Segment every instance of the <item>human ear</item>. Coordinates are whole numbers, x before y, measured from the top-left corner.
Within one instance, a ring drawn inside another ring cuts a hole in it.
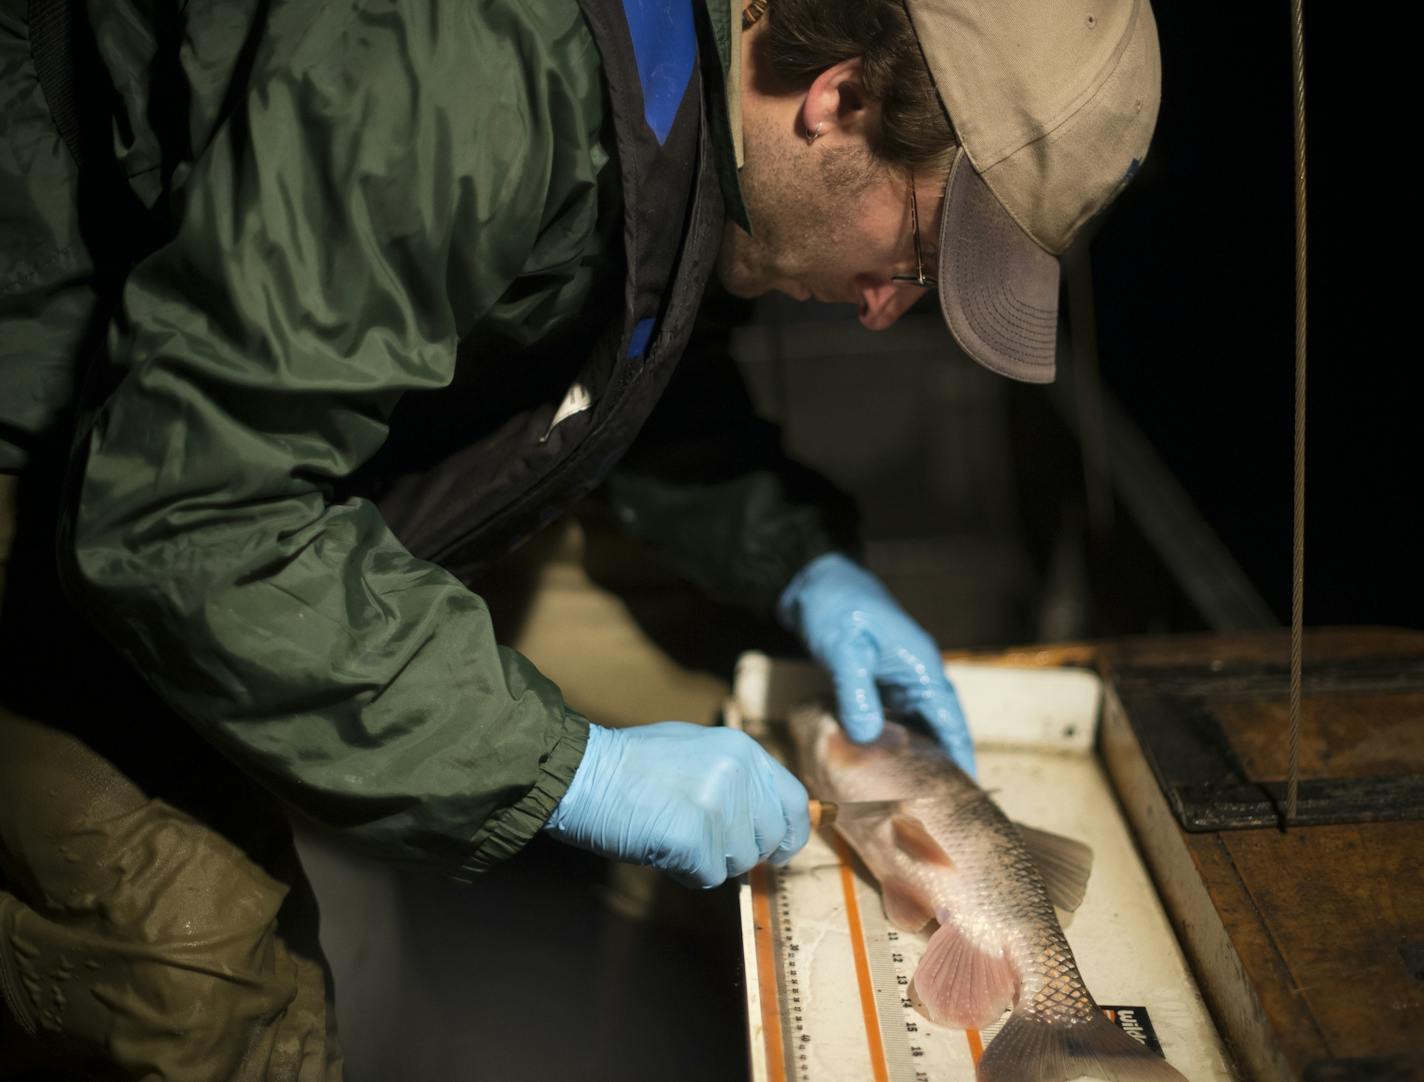
[[[865,96],[863,91],[861,58],[855,57],[840,62],[822,71],[807,90],[801,110],[802,134],[812,144],[820,137],[833,134],[866,136],[869,124],[874,121],[874,106]]]

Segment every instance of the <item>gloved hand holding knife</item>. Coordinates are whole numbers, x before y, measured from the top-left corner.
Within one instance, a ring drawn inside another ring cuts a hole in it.
[[[626,729],[591,726],[588,747],[572,782],[544,829],[562,841],[617,860],[654,866],[688,886],[711,888],[767,859],[782,864],[803,847],[810,836],[808,797],[803,785],[751,737],[735,729],[703,727],[683,722],[669,721]]]

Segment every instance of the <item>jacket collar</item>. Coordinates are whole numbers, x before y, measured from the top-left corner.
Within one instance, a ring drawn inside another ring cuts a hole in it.
[[[728,217],[750,234],[751,229],[740,186],[738,175],[742,162],[741,113],[740,15],[742,0],[704,0],[718,62],[714,77],[708,80],[707,111],[715,162]]]

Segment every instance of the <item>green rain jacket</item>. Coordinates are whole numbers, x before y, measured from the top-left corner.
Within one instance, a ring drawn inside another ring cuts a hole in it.
[[[577,371],[576,344],[607,317],[598,285],[620,274],[619,182],[600,57],[575,0],[191,0],[176,21],[147,0],[89,0],[94,70],[105,75],[102,108],[84,103],[91,137],[97,110],[104,160],[86,176],[119,176],[122,191],[107,207],[128,208],[165,241],[128,271],[120,221],[86,233],[73,168],[53,128],[42,129],[34,75],[17,61],[0,67],[0,89],[30,110],[12,114],[5,192],[15,195],[0,299],[6,468],[17,470],[65,421],[85,317],[107,327],[93,410],[78,430],[72,518],[61,556],[79,602],[173,709],[288,803],[401,859],[472,873],[514,853],[538,830],[566,789],[582,756],[588,725],[526,658],[496,644],[485,604],[447,570],[410,554],[351,480],[397,441],[406,402],[448,395],[458,367],[513,371],[536,364]],[[701,411],[697,423],[657,417],[609,487],[618,517],[711,593],[766,610],[799,565],[846,539],[844,508],[827,515],[828,490],[778,457],[774,435],[742,414]],[[724,101],[707,101],[721,158],[730,159]],[[23,0],[0,0],[0,30],[21,37]],[[679,395],[696,400],[721,369],[693,367]],[[712,34],[726,64],[728,7],[711,0]],[[105,280],[116,282],[113,318],[103,309]],[[738,214],[734,173],[721,183]],[[470,406],[498,412],[498,395]]]

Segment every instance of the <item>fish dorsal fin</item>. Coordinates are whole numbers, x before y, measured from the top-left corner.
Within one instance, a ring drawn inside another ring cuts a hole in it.
[[[920,932],[933,918],[933,913],[910,884],[900,879],[892,877],[883,882],[882,898],[887,918],[899,929],[910,932]]]
[[[1075,911],[1083,900],[1093,861],[1093,854],[1090,847],[1073,839],[1015,822],[1030,856],[1043,878],[1050,900],[1055,907],[1070,912]]]
[[[895,845],[913,859],[923,862],[953,868],[953,861],[929,832],[921,819],[902,813],[893,816],[891,820],[892,833]]]

